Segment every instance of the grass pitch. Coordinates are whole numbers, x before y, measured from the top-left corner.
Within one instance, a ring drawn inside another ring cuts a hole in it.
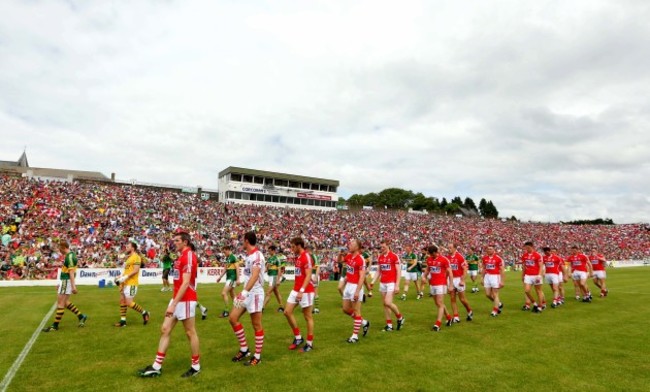
[[[222,285],[200,285],[199,300],[210,309],[207,321],[196,320],[201,344],[202,374],[190,380],[179,377],[190,365],[189,346],[179,323],[174,333],[160,379],[139,379],[135,370],[152,363],[159,338],[159,326],[171,293],[161,293],[158,286],[141,286],[136,300],[152,313],[150,324],[143,327],[140,315],[129,309],[127,328],[117,329],[112,324],[119,319],[118,289],[82,286],[72,300],[89,318],[86,328],[78,328],[76,318],[67,310],[59,331],[40,335],[9,387],[8,391],[145,391],[177,388],[212,391],[253,390],[263,391],[356,390],[373,391],[396,390],[423,391],[452,390],[530,390],[647,391],[650,381],[649,340],[650,292],[647,288],[650,268],[627,268],[608,270],[609,297],[585,305],[574,300],[572,287],[568,286],[567,305],[557,309],[549,308],[541,314],[521,311],[523,292],[518,273],[507,273],[502,299],[505,305],[503,314],[496,319],[488,317],[491,305],[481,293],[467,295],[476,315],[473,322],[464,321],[437,333],[429,331],[434,319],[434,303],[429,297],[416,302],[413,287],[407,301],[397,303],[407,320],[403,330],[383,333],[384,317],[378,292],[363,305],[363,316],[372,322],[369,334],[356,345],[344,343],[352,329],[352,320],[340,311],[340,301],[335,282],[321,283],[320,315],[315,315],[315,350],[307,354],[286,350],[293,337],[284,316],[276,312],[277,304],[273,298],[264,315],[265,344],[260,367],[249,368],[229,360],[238,351],[238,344],[226,319],[216,317],[224,309],[219,295]],[[54,288],[0,288],[2,349],[0,353],[0,378],[4,376],[54,302]],[[250,320],[247,315],[243,319],[249,346],[255,346]],[[287,281],[280,287],[284,297],[289,293],[292,283]],[[297,310],[297,318],[304,334],[304,320]],[[547,298],[551,292],[545,287]]]

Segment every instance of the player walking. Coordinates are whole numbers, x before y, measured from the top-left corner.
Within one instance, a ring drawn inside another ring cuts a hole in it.
[[[173,290],[170,285],[169,280],[169,275],[173,261],[171,257],[169,249],[165,246],[162,259],[161,259],[163,271],[162,282],[163,280],[163,286],[160,291],[162,292],[169,291]]]
[[[239,266],[240,264],[236,256],[232,252],[232,248],[226,244],[223,249],[225,257],[224,270],[226,277],[226,281],[221,293],[224,303],[224,310],[219,317],[224,318],[229,316],[229,297],[234,300],[235,294],[234,289],[239,283]],[[221,280],[223,273],[218,277],[217,282]]]
[[[272,292],[274,294],[279,305],[277,312],[283,312],[285,310],[279,290],[279,287],[282,276],[281,261],[277,254],[277,247],[272,245],[268,247],[269,258],[266,261],[267,273],[269,286],[265,296],[264,308],[270,300]]]
[[[452,319],[444,303],[444,295],[453,290],[453,276],[449,261],[447,258],[439,254],[437,246],[432,245],[427,248],[427,256],[424,274],[429,278],[430,292],[433,296],[437,309],[437,318],[432,330],[436,332],[440,330],[442,317],[445,316],[447,320],[446,326],[452,326]]]
[[[401,298],[402,300],[406,300],[411,281],[413,281],[415,285],[417,291],[417,295],[416,299],[421,299],[423,295],[421,286],[420,277],[422,272],[421,265],[418,261],[417,255],[413,251],[413,247],[410,245],[405,245],[405,254],[403,258],[406,264],[404,293],[402,293]]]
[[[370,322],[362,318],[361,311],[361,304],[364,293],[363,290],[363,284],[366,274],[366,265],[364,260],[360,253],[361,245],[359,239],[351,239],[348,244],[349,254],[345,256],[345,264],[346,270],[345,281],[342,298],[342,308],[343,312],[351,316],[354,320],[352,336],[346,341],[349,343],[357,343],[359,330],[363,327],[363,336],[367,335],[370,326]]]
[[[192,251],[191,236],[186,232],[177,232],[173,238],[175,248],[182,253],[174,262],[172,275],[174,282],[173,298],[169,303],[161,329],[161,335],[157,353],[153,364],[139,371],[140,377],[156,377],[161,374],[162,366],[171,338],[171,334],[178,321],[182,322],[186,335],[189,340],[191,352],[191,368],[180,377],[193,377],[200,373],[201,368],[200,362],[199,338],[196,332],[195,323],[195,317],[197,301],[196,282],[198,264],[197,255]]]
[[[465,258],[468,265],[468,273],[472,282],[472,293],[479,292],[478,281],[480,258],[475,250]]]
[[[554,308],[562,304],[562,301],[559,289],[560,281],[560,274],[565,275],[563,260],[558,256],[552,253],[550,247],[543,247],[543,260],[545,268],[545,282],[550,285],[553,292],[553,301],[551,305]]]
[[[483,281],[485,289],[486,297],[493,302],[493,306],[491,314],[492,318],[498,316],[501,312],[503,305],[500,300],[499,291],[503,286],[505,281],[504,276],[504,263],[501,257],[497,255],[493,246],[488,246],[486,249],[486,255],[482,258],[483,272]]]
[[[386,241],[381,241],[381,252],[378,258],[378,274],[380,278],[380,291],[383,301],[384,312],[386,320],[386,325],[383,330],[389,332],[393,330],[393,326],[391,313],[394,313],[397,319],[396,329],[400,330],[405,321],[397,306],[393,302],[394,294],[399,294],[399,289],[401,270],[399,257],[391,251]]]
[[[58,246],[60,253],[64,255],[64,259],[60,275],[60,281],[58,286],[57,305],[54,321],[52,325],[42,330],[44,332],[57,331],[61,320],[64,314],[66,308],[78,317],[79,322],[77,326],[84,327],[88,317],[80,312],[76,306],[68,300],[71,294],[77,294],[75,280],[75,276],[77,264],[77,257],[75,253],[71,252],[67,241],[61,241]]]
[[[251,231],[244,234],[244,248],[247,254],[244,262],[243,279],[244,288],[238,295],[235,300],[235,306],[230,315],[229,320],[233,330],[239,342],[240,349],[232,359],[233,362],[239,362],[251,355],[248,348],[244,329],[239,320],[245,311],[249,313],[255,334],[255,352],[253,358],[243,364],[247,366],[257,366],[261,361],[261,354],[263,346],[264,334],[262,323],[262,311],[264,300],[264,290],[263,286],[264,280],[265,259],[261,252],[256,248],[257,240],[255,232]]]
[[[593,269],[593,281],[596,286],[600,289],[600,297],[607,297],[608,291],[605,280],[606,280],[606,261],[605,257],[601,254],[599,254],[595,248],[592,248],[589,253],[589,259]]]
[[[120,293],[120,321],[114,325],[117,327],[124,327],[127,325],[126,318],[128,307],[141,314],[145,326],[148,322],[150,317],[149,313],[134,301],[135,296],[137,292],[139,281],[139,273],[140,269],[143,264],[141,257],[137,251],[137,244],[130,242],[126,245],[126,249],[128,256],[124,265],[124,270],[121,276],[115,279],[115,283],[119,285]]]
[[[582,302],[592,302],[591,294],[587,285],[587,279],[592,276],[592,266],[588,257],[582,253],[580,251],[578,247],[574,245],[571,248],[572,253],[567,260],[570,262],[572,271],[572,277],[576,291],[582,295]],[[581,299],[578,294],[575,299]]]
[[[466,309],[467,313],[466,321],[472,321],[473,317],[473,312],[466,297],[465,292],[466,287],[465,283],[468,266],[463,256],[458,251],[458,245],[453,243],[448,245],[450,253],[449,260],[453,276],[453,288],[450,292],[451,305],[453,313],[453,317],[452,322],[459,324],[460,320],[457,302],[457,297]]]
[[[544,294],[542,290],[542,278],[544,265],[540,254],[534,250],[533,242],[527,241],[524,245],[524,253],[521,257],[522,267],[522,281],[524,286],[526,301],[521,310],[531,310],[531,302],[532,304],[532,311],[535,313],[539,313],[546,308],[546,304]],[[538,298],[538,302],[536,302],[531,292],[533,285],[534,287]]]
[[[313,284],[311,280],[312,262],[310,253],[305,250],[304,240],[300,237],[296,237],[291,240],[291,250],[297,257],[295,264],[295,275],[294,286],[287,300],[287,304],[284,313],[293,332],[294,336],[293,343],[289,346],[289,350],[296,350],[304,341],[293,313],[295,306],[300,303],[307,326],[307,337],[305,346],[301,349],[304,353],[313,350],[314,328],[314,323],[312,314],[312,310],[315,292]]]

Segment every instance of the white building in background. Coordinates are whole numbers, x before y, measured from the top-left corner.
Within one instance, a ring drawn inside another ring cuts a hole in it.
[[[243,168],[235,167],[228,167],[220,172],[218,181],[219,201],[282,207],[328,210],[335,209],[338,200],[337,191],[340,182],[335,180]]]

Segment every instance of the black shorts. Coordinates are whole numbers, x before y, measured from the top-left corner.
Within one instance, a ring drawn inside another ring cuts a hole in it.
[[[163,280],[168,280],[170,269],[171,268],[167,268],[163,269]]]

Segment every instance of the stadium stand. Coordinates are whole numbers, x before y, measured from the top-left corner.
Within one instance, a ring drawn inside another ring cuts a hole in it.
[[[585,226],[541,223],[528,223],[439,215],[411,214],[405,211],[321,211],[222,203],[178,190],[105,182],[81,181],[46,181],[0,173],[0,279],[32,279],[53,278],[60,263],[55,244],[59,238],[68,238],[78,253],[81,267],[114,267],[128,240],[137,241],[151,264],[170,239],[170,233],[180,228],[191,232],[203,266],[217,265],[222,245],[228,244],[241,250],[243,232],[255,229],[262,245],[277,244],[286,249],[290,238],[299,235],[318,248],[322,249],[325,265],[332,264],[339,250],[350,238],[357,237],[374,250],[384,238],[389,240],[397,252],[409,242],[418,248],[433,242],[443,244],[453,241],[460,242],[463,252],[480,251],[487,244],[495,244],[506,261],[512,263],[520,253],[521,244],[527,240],[557,248],[561,254],[567,255],[571,244],[595,246],[611,260],[650,258],[650,232],[644,224]]]

